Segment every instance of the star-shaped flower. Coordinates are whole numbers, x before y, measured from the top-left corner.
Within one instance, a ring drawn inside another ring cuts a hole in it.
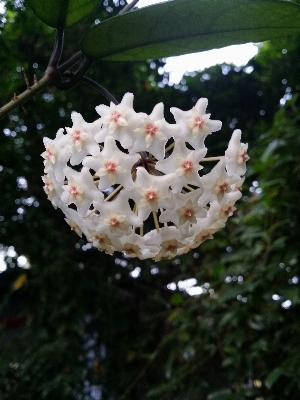
[[[165,150],[165,145],[168,139],[172,137],[175,133],[175,132],[179,133],[179,127],[174,124],[173,125],[169,124],[165,121],[163,112],[164,108],[163,103],[158,103],[154,108],[151,114],[140,121],[139,127],[134,130],[135,134],[131,148],[128,150],[131,152],[137,152],[146,150],[152,154],[156,159],[161,160],[164,158]]]
[[[172,258],[177,255],[178,251],[183,248],[188,244],[187,240],[182,238],[178,230],[174,226],[162,227],[158,233],[154,230],[148,233],[144,238],[145,244],[158,247],[160,250],[154,260],[158,261],[160,260]]]
[[[100,201],[94,202],[94,206],[100,213],[100,218],[96,229],[99,233],[104,232],[108,230],[114,235],[119,236],[130,234],[133,226],[138,227],[142,226],[143,221],[132,211],[129,205],[129,197],[123,190],[117,197],[117,198],[111,201]]]
[[[139,160],[140,156],[139,154],[126,154],[118,149],[114,139],[110,136],[107,136],[104,143],[104,147],[100,154],[96,157],[86,157],[83,161],[83,165],[95,170],[95,175],[100,177],[99,186],[98,184],[99,189],[103,190],[108,188],[116,183],[123,185],[126,190],[131,190],[134,185],[132,178],[131,171],[134,164]]]
[[[60,206],[62,202],[61,200],[61,196],[63,192],[63,189],[61,185],[61,182],[58,182],[53,171],[42,177],[42,179],[44,183],[44,190],[47,195],[48,198],[52,203],[55,208]]]
[[[71,156],[70,151],[66,147],[66,143],[68,139],[66,135],[63,134],[64,130],[60,128],[57,133],[55,139],[51,139],[46,137],[43,140],[46,150],[41,154],[44,159],[45,173],[53,171],[58,181],[63,181],[65,176],[64,175],[63,170],[65,166],[69,160]]]
[[[206,209],[198,205],[198,200],[204,190],[201,188],[185,194],[178,193],[176,194],[171,193],[171,197],[164,204],[166,210],[162,212],[158,220],[163,223],[172,222],[177,226],[183,236],[186,237],[190,236],[194,232],[190,230],[190,227],[197,223],[197,218],[202,218],[206,217],[207,213]]]
[[[60,207],[64,213],[66,217],[65,219],[68,224],[71,228],[73,230],[74,230],[81,238],[83,233],[86,237],[88,237],[89,231],[90,230],[94,228],[93,221],[90,219],[88,220],[80,216],[79,215],[77,211],[68,207],[63,202]]]
[[[196,149],[204,148],[204,141],[207,135],[211,134],[213,132],[220,130],[222,125],[221,121],[214,120],[210,120],[210,114],[205,114],[206,109],[209,101],[205,98],[200,98],[197,102],[195,106],[189,111],[183,111],[179,109],[174,107],[170,109],[177,123],[181,129],[179,136],[175,135],[175,140],[179,137],[183,138],[183,140],[187,142]]]
[[[223,157],[208,174],[204,175],[201,179],[204,190],[204,194],[200,197],[200,204],[206,204],[216,198],[220,201],[223,199],[224,195],[234,190],[234,186],[241,178],[237,175],[230,175],[226,172],[225,167],[225,158]]]
[[[144,242],[144,238],[139,235],[135,233],[130,235],[124,236],[120,238],[120,242],[122,243],[122,247],[117,250],[125,253],[127,257],[133,258],[138,257],[139,259],[143,259],[152,258],[157,253],[159,249],[157,247],[153,246],[146,246]]]
[[[165,173],[166,174],[174,172],[176,176],[176,179],[172,185],[172,190],[175,194],[181,191],[183,186],[190,184],[197,186],[201,186],[201,180],[198,171],[202,169],[203,167],[199,165],[200,161],[205,157],[207,149],[205,148],[200,149],[192,151],[188,149],[182,139],[177,139],[175,143],[174,149],[172,153],[167,159],[157,162],[156,169]]]
[[[87,237],[88,241],[92,242],[93,246],[102,251],[103,251],[108,254],[112,255],[114,252],[116,248],[121,246],[119,239],[115,238],[104,232],[100,233],[95,230],[89,230],[89,235],[87,235]]]
[[[104,105],[100,105],[95,109],[101,117],[99,120],[103,125],[101,130],[95,135],[95,139],[100,143],[104,142],[107,135],[112,135],[115,139],[119,141],[124,149],[128,149],[132,144],[133,135],[132,131],[136,129],[141,120],[145,117],[145,113],[136,113],[133,109],[133,94],[129,93],[126,93],[123,98],[120,104],[116,105],[111,103],[109,107]]]
[[[77,165],[89,154],[96,156],[100,153],[99,145],[94,138],[95,134],[99,131],[100,126],[98,121],[91,123],[87,123],[78,112],[72,112],[71,116],[73,123],[73,127],[71,128],[66,127],[67,134],[66,136],[68,139],[66,145],[69,149],[72,155],[70,161],[71,165]]]
[[[157,176],[149,174],[144,168],[138,166],[135,184],[134,186],[135,190],[129,195],[135,202],[137,206],[138,210],[138,214],[143,220],[147,219],[151,211],[158,211],[158,208],[163,206],[163,200],[168,196],[169,192],[169,186],[174,182],[175,176],[174,174],[169,174],[161,176]]]
[[[87,213],[92,203],[102,201],[104,197],[103,193],[98,190],[95,185],[93,178],[88,169],[84,166],[80,172],[75,171],[69,167],[64,168],[65,177],[66,175],[68,182],[63,188],[64,192],[61,197],[62,201],[68,205],[74,203],[77,207],[79,215],[84,217]]]

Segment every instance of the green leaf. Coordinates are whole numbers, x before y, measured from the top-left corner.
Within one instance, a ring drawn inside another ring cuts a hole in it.
[[[281,367],[276,367],[278,368],[273,369],[268,375],[265,380],[265,385],[269,390],[273,385],[284,372]]]
[[[168,2],[155,5],[114,17],[92,28],[82,39],[81,48],[84,54],[95,59],[100,59],[120,61],[129,60],[139,60],[179,55],[212,49],[234,44],[239,44],[249,42],[259,42],[284,36],[300,33],[300,6],[295,3],[277,0],[174,0]]]
[[[95,10],[99,5],[99,0],[50,0],[52,1],[44,0],[24,0],[27,4],[33,11],[36,15],[39,18],[45,23],[50,26],[54,28],[65,26],[65,27],[69,27],[79,22],[85,18]]]
[[[179,305],[183,303],[183,298],[181,294],[180,293],[176,293],[171,296],[171,304],[175,305]]]
[[[219,298],[219,302],[224,302],[229,300],[236,299],[238,295],[240,295],[244,293],[245,291],[245,287],[239,284],[237,284],[237,285],[229,287],[228,285],[228,289],[224,291],[224,292]]]
[[[215,392],[214,392],[209,395],[208,394],[207,400],[242,400],[242,398],[240,396],[232,394],[230,390],[226,389],[225,389]]]
[[[299,298],[299,290],[298,286],[294,285],[286,288],[285,288],[280,291],[280,293],[282,293],[285,299],[289,300],[294,304],[298,302]]]

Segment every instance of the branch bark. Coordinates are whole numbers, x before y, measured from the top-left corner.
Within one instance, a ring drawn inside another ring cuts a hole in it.
[[[19,95],[17,96],[8,103],[2,107],[0,109],[0,119],[1,119],[9,114],[12,110],[21,105],[25,102],[31,98],[32,98],[43,89],[48,86],[55,82],[55,77],[52,76],[46,73],[41,79],[25,91]]]

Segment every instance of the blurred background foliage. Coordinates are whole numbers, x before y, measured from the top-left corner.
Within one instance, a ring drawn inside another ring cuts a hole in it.
[[[43,165],[41,156],[44,136],[53,138],[59,127],[70,126],[70,113],[76,109],[88,122],[96,118],[95,106],[106,101],[100,94],[82,83],[70,91],[45,91],[1,121],[0,150],[0,250],[7,264],[0,276],[0,398],[4,400],[61,399],[88,399],[232,400],[247,399],[266,400],[281,399],[298,400],[300,396],[299,286],[300,146],[300,110],[299,91],[300,42],[297,36],[263,44],[258,55],[242,69],[226,64],[184,77],[179,85],[169,86],[163,60],[134,63],[97,62],[87,74],[110,90],[119,100],[127,90],[135,93],[135,110],[150,112],[159,100],[165,103],[166,117],[171,123],[170,106],[189,110],[199,97],[208,97],[212,117],[223,121],[223,129],[209,138],[211,156],[222,152],[233,128],[242,128],[244,140],[249,142],[251,160],[243,191],[244,195],[226,228],[193,252],[172,261],[156,263],[125,258],[120,254],[114,258],[91,248],[68,227],[60,210],[54,210],[42,188]],[[42,76],[52,50],[54,31],[36,19],[20,0],[6,2],[6,13],[0,17],[0,96],[2,105],[26,88],[21,66],[25,69],[29,81]],[[86,27],[118,12],[123,2],[105,0],[91,17],[66,32],[65,60],[76,51],[78,42]]]

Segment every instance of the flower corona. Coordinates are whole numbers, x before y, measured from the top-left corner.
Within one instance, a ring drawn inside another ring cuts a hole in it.
[[[205,240],[213,238],[214,233],[224,227],[227,219],[235,211],[234,204],[241,196],[240,190],[246,170],[247,144],[241,143],[241,130],[234,130],[224,156],[206,158],[205,138],[210,134],[221,129],[221,121],[210,120],[210,114],[206,114],[207,99],[201,98],[191,110],[187,111],[171,108],[176,124],[165,122],[162,103],[157,104],[150,115],[135,112],[133,108],[133,94],[126,92],[120,104],[101,105],[95,108],[101,117],[92,123],[85,122],[79,113],[72,113],[73,128],[59,129],[54,139],[44,138],[45,151],[42,155],[45,167],[44,188],[50,202],[64,212],[68,225],[81,237],[83,233],[89,242],[99,250],[113,255],[114,251],[123,252],[127,257],[150,258],[157,261],[173,258],[196,248]],[[203,163],[216,163],[208,173],[202,175]]]

